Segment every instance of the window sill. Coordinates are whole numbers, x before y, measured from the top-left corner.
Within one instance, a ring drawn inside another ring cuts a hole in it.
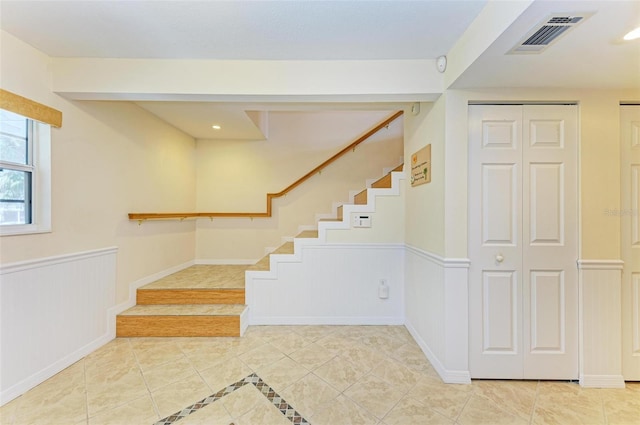
[[[51,226],[39,225],[17,225],[13,226],[0,226],[0,237],[7,236],[13,236],[26,235],[48,233],[52,232]]]

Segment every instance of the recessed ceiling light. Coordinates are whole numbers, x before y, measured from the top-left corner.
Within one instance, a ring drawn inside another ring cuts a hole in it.
[[[215,130],[220,130],[221,128],[221,126],[219,125],[212,125],[212,128]]]
[[[627,41],[636,39],[640,38],[640,27],[638,27],[628,33],[624,36],[624,40],[628,40]]]

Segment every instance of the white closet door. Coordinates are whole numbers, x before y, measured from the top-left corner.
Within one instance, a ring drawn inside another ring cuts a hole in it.
[[[522,201],[521,196],[522,174],[522,106],[469,106],[470,141],[469,208],[470,302],[470,370],[473,378],[522,378],[522,248]]]
[[[523,270],[523,346],[525,379],[578,379],[578,329],[577,234],[578,230],[577,145],[577,107],[570,105],[526,105],[523,114]]]
[[[621,207],[620,211],[608,211],[609,214],[620,214],[621,226],[622,259],[624,263],[622,296],[623,334],[623,356],[622,360],[624,380],[640,381],[640,106],[621,106]]]
[[[532,379],[576,379],[578,374],[577,335],[577,199],[577,119],[575,106],[478,106],[469,106],[470,178],[469,184],[470,326],[470,370],[473,378]]]

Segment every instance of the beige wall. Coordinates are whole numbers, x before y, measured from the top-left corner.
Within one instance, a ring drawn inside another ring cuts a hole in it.
[[[128,297],[129,284],[139,279],[194,259],[195,227],[194,222],[150,222],[140,226],[128,220],[127,213],[137,211],[192,210],[195,206],[195,173],[194,140],[133,104],[109,102],[78,102],[68,101],[50,91],[50,58],[2,31],[0,87],[55,108],[63,112],[63,127],[52,131],[52,233],[32,235],[6,236],[0,238],[1,264],[114,246],[118,246],[117,301],[122,301]]]
[[[420,114],[414,115],[410,112],[405,113],[405,164],[410,164],[412,154],[431,143],[432,179],[430,183],[412,187],[410,181],[410,166],[407,166],[405,218],[405,242],[409,245],[439,255],[444,255],[445,251],[444,238],[444,225],[445,213],[444,202],[445,166],[444,162],[445,142],[445,98],[441,97],[434,103],[421,103]]]
[[[269,139],[262,141],[225,141],[197,140],[197,206],[199,211],[262,212],[266,210],[266,193],[279,192],[390,115],[391,111],[326,111],[322,112],[270,112],[269,117]],[[282,242],[282,237],[296,236],[299,225],[316,225],[316,213],[331,213],[333,202],[347,202],[350,190],[364,189],[368,178],[382,177],[383,168],[399,165],[402,157],[402,117],[357,148],[355,152],[350,152],[285,196],[274,201],[272,218],[199,220],[197,226],[197,246],[196,259],[201,260],[256,260],[263,257],[265,247],[278,247]]]
[[[453,90],[447,92],[447,151],[459,153],[447,156],[447,217],[455,215],[459,219],[447,221],[446,234],[447,256],[466,256],[467,208],[467,106],[469,101],[577,102],[579,106],[579,133],[580,137],[579,166],[580,204],[580,259],[620,259],[620,218],[604,214],[605,209],[620,209],[620,197],[619,102],[640,100],[640,90],[573,90],[551,89],[495,89],[479,91],[463,91]]]

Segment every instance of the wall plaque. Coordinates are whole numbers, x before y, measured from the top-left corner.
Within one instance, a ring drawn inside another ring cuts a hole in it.
[[[431,143],[416,152],[411,157],[411,185],[412,187],[431,182]]]

